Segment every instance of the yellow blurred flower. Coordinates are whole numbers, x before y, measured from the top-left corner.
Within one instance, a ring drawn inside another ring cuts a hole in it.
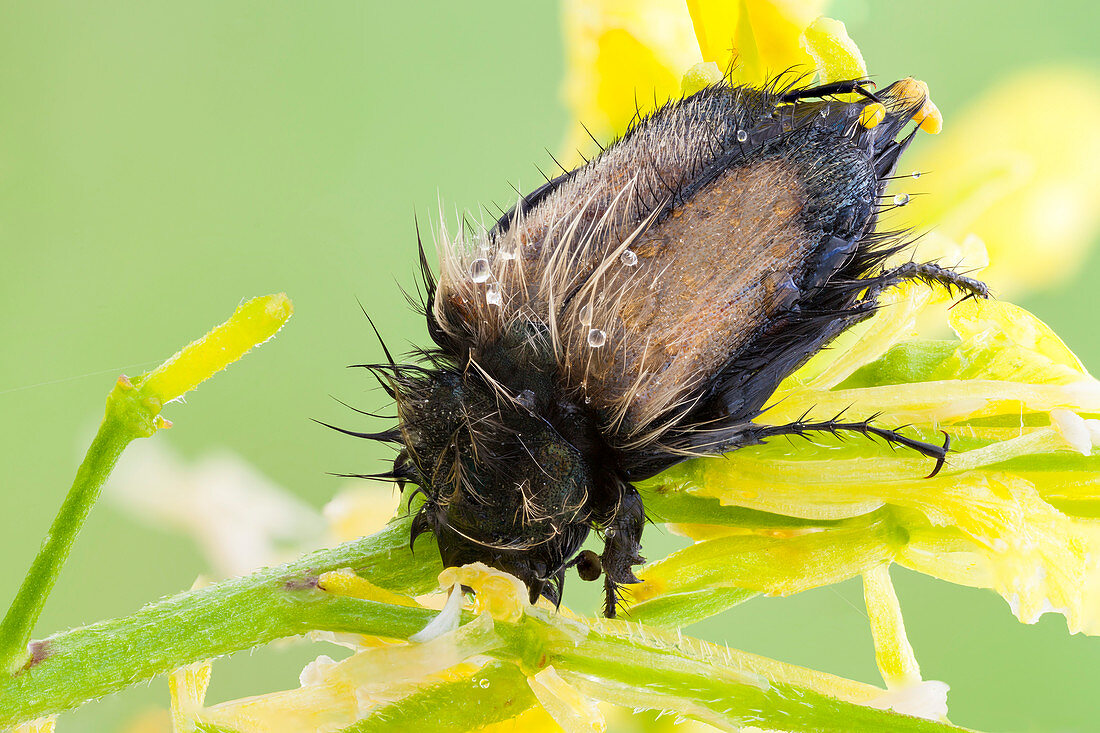
[[[759,84],[774,75],[791,69],[803,74],[817,71],[824,81],[860,76],[867,72],[857,48],[848,38],[842,22],[819,18],[826,0],[742,0],[738,3],[709,0],[659,0],[566,0],[563,11],[567,68],[562,91],[576,121],[568,132],[562,153],[572,162],[577,162],[580,151],[594,149],[589,134],[602,141],[623,134],[632,119],[681,94],[684,74],[704,63],[718,73],[729,73],[734,81]]]
[[[37,719],[21,725],[15,729],[13,733],[55,733],[56,715]]]

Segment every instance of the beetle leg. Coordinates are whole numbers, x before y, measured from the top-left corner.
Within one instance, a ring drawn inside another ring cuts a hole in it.
[[[989,287],[983,282],[939,265],[931,263],[908,262],[869,279],[870,285],[865,296],[865,300],[874,300],[885,290],[911,280],[920,280],[930,284],[937,284],[946,288],[949,293],[954,289],[966,294],[966,298],[988,298],[990,294]]]
[[[935,466],[927,478],[934,477],[942,468],[950,448],[950,436],[945,432],[945,443],[940,446],[913,439],[901,434],[898,430],[891,430],[877,427],[870,424],[874,417],[858,422],[841,422],[836,418],[827,421],[815,422],[807,422],[801,419],[785,425],[771,426],[760,426],[752,431],[753,438],[760,440],[783,435],[791,435],[805,437],[808,432],[826,432],[834,434],[843,431],[856,432],[868,437],[879,437],[892,446],[899,445],[914,450],[923,455],[937,460]]]
[[[632,570],[632,566],[644,563],[645,559],[638,554],[641,548],[640,542],[645,520],[644,510],[641,498],[632,485],[624,484],[621,498],[615,513],[604,530],[604,551],[600,558],[604,573],[605,591],[604,616],[614,619],[621,599],[620,585],[640,582]]]
[[[856,79],[829,83],[815,86],[792,90],[780,96],[780,102],[785,103],[810,98],[822,98],[833,95],[851,93],[859,94],[869,100],[877,102],[882,101],[873,93],[864,87],[874,84],[864,79]]]

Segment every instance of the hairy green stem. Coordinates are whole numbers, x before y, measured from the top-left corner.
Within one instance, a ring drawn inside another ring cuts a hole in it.
[[[67,709],[184,665],[316,629],[376,635],[404,639],[424,627],[436,612],[428,609],[387,604],[327,593],[316,587],[318,574],[347,566],[384,588],[417,592],[431,587],[439,566],[434,547],[426,543],[413,562],[407,544],[409,521],[395,521],[380,533],[279,566],[152,603],[129,616],[68,631],[36,643],[33,663],[14,677],[0,680],[0,728]],[[504,643],[489,654],[530,674],[553,665],[587,695],[637,707],[682,709],[693,717],[743,725],[750,722],[793,730],[841,730],[844,721],[861,723],[846,730],[950,731],[959,729],[841,701],[791,680],[769,679],[698,651],[696,642],[657,634],[632,624],[595,622],[588,629],[541,610],[517,623],[497,622],[495,630]],[[493,667],[501,685],[501,706],[522,710],[530,703],[513,671]],[[441,689],[430,688],[388,712],[403,715],[434,700],[442,707]]]
[[[74,542],[101,490],[102,486],[127,445],[141,434],[141,426],[123,418],[118,408],[120,400],[126,401],[117,385],[108,399],[107,413],[78,470],[75,479],[10,607],[0,625],[0,671],[11,675],[32,660],[27,645],[48,596],[54,586]]]
[[[648,647],[627,636],[602,633],[592,634],[579,645],[552,643],[547,650],[552,663],[567,672],[564,677],[585,695],[619,705],[671,710],[719,726],[749,726],[805,733],[847,733],[888,730],[900,733],[927,733],[963,730],[952,725],[898,714],[844,701],[790,681],[758,675],[700,658],[691,647],[691,639],[677,644],[650,638]]]
[[[394,522],[379,534],[306,556],[294,562],[177,595],[146,606],[132,615],[67,631],[33,643],[31,663],[13,677],[0,679],[0,727],[72,707],[192,662],[229,653],[314,629],[352,631],[364,628],[363,601],[325,594],[314,587],[317,574],[349,566],[380,586],[396,591],[423,592],[433,587],[440,568],[437,552],[430,542],[418,542],[416,563],[409,563],[408,520]],[[421,628],[433,614],[432,610],[372,604],[372,633],[404,638]]]

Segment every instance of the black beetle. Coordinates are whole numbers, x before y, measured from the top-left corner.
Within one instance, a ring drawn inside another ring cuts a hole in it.
[[[986,298],[984,284],[938,265],[912,262],[890,269],[885,262],[908,244],[900,234],[875,231],[886,183],[917,130],[900,134],[925,103],[924,87],[907,79],[874,93],[863,80],[809,87],[776,82],[762,89],[718,83],[635,121],[628,133],[590,162],[528,193],[487,232],[441,245],[438,282],[420,248],[428,331],[435,344],[416,364],[370,364],[397,405],[399,426],[380,433],[352,433],[400,445],[392,471],[374,477],[413,483],[424,497],[413,522],[412,538],[431,530],[448,567],[478,561],[519,576],[536,598],[560,602],[566,569],[575,565],[584,579],[606,578],[606,615],[615,616],[620,585],[634,582],[646,513],[633,484],[690,457],[729,451],[777,436],[822,431],[855,431],[918,451],[940,468],[949,446],[930,445],[869,423],[835,420],[770,426],[753,423],[780,382],[839,333],[873,314],[882,291],[914,277]],[[603,554],[579,550],[591,530],[603,536]]]

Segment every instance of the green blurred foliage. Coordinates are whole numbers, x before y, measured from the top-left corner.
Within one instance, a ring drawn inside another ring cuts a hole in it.
[[[13,593],[73,475],[115,376],[147,369],[227,316],[242,298],[285,289],[296,302],[296,315],[281,336],[164,413],[177,427],[157,437],[190,458],[224,445],[317,507],[341,484],[325,472],[374,470],[388,454],[318,427],[309,417],[354,424],[357,417],[329,399],[330,393],[368,410],[385,404],[363,374],[343,367],[381,355],[355,300],[359,298],[394,345],[423,343],[427,336],[399,290],[414,283],[414,214],[429,237],[441,203],[449,216],[496,202],[507,207],[515,192],[538,184],[567,121],[557,93],[563,65],[556,6],[550,3],[212,2],[102,2],[4,3],[0,36],[0,521],[5,561],[0,568],[0,594]],[[990,730],[1095,730],[1100,708],[1090,686],[1100,675],[1100,640],[1067,636],[1060,618],[1021,627],[994,593],[963,589],[898,571],[896,580],[913,641],[927,677],[948,681],[954,722]],[[1065,0],[1040,5],[936,0],[918,4],[839,0],[834,7],[880,80],[913,74],[928,81],[947,121],[995,78],[1040,62],[1069,60],[1097,70],[1095,4]],[[187,587],[206,567],[189,539],[149,530],[104,504],[94,511],[38,627],[38,634],[130,611],[149,599]],[[738,647],[872,682],[878,680],[859,587],[851,583],[786,599],[760,599],[695,627],[692,632]],[[1100,363],[1093,319],[1100,260],[1096,253],[1065,287],[1023,302],[1053,326],[1094,370]],[[290,644],[221,662],[214,669],[213,701],[293,685],[302,663],[320,651]],[[168,703],[165,683],[159,680],[62,718],[62,732],[117,730],[140,710]],[[1073,100],[1044,100],[1042,89],[1021,90],[1021,104],[1050,104],[1053,135]],[[651,528],[646,553],[655,558],[676,541]],[[573,582],[573,605],[583,609],[591,598]]]

